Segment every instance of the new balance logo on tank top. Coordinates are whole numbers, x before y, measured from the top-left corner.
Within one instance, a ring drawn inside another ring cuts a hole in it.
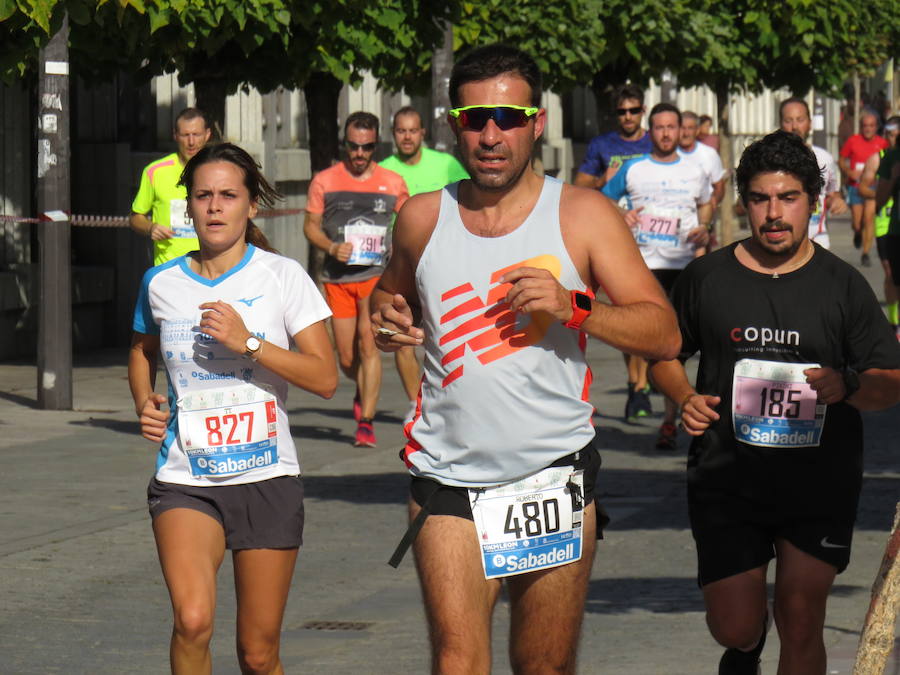
[[[585,288],[566,250],[560,230],[559,205],[562,182],[546,177],[539,199],[525,221],[516,230],[499,237],[480,237],[467,230],[460,217],[457,199],[458,182],[442,191],[438,221],[416,269],[416,282],[423,314],[422,326],[426,334],[425,371],[415,418],[407,427],[406,459],[414,475],[433,478],[446,485],[476,487],[506,483],[534,472],[583,447],[594,437],[588,393],[591,375],[584,356],[585,334],[567,328],[548,313],[514,314],[504,299],[511,285],[498,283],[506,271],[526,266],[548,269],[568,290]]]
[[[133,323],[134,332],[160,336],[160,348],[169,382],[168,395],[170,415],[167,435],[159,451],[156,476],[159,481],[201,486],[247,483],[300,472],[297,453],[291,437],[285,406],[287,383],[267,369],[235,353],[200,331],[201,303],[222,300],[239,312],[248,330],[261,339],[287,349],[299,331],[331,315],[326,303],[303,268],[296,261],[249,246],[240,264],[213,281],[193,273],[185,256],[148,270],[141,285]],[[197,409],[203,394],[223,410],[214,420],[202,420],[196,443],[202,450],[187,452],[183,440],[185,429],[179,429],[179,409]],[[248,392],[271,392],[275,399],[266,408],[225,410],[227,403]],[[262,439],[250,438],[253,412],[258,422],[268,415],[268,427]],[[207,446],[225,446],[218,454],[211,453]]]

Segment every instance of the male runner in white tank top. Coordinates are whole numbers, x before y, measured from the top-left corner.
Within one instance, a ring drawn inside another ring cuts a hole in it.
[[[640,256],[636,242],[612,203],[596,192],[538,177],[530,168],[531,149],[545,127],[546,113],[540,106],[540,73],[532,58],[511,47],[492,45],[471,52],[455,65],[450,82],[450,121],[471,179],[409,199],[395,223],[393,256],[373,296],[376,343],[387,352],[408,344],[425,346],[425,371],[415,418],[405,427],[409,441],[402,455],[411,471],[410,530],[430,628],[434,673],[489,673],[491,618],[503,578],[507,579],[512,615],[510,655],[513,671],[575,673],[575,657],[595,544],[596,518],[592,492],[600,459],[592,445],[591,405],[586,401],[591,377],[583,354],[587,335],[648,358],[672,358],[681,343],[670,305]],[[589,297],[602,286],[614,305]]]

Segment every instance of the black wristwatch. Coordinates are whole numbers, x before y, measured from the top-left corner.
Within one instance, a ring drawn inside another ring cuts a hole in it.
[[[843,400],[845,401],[859,390],[860,386],[859,374],[853,369],[849,367],[845,367],[842,371],[842,376],[845,389],[845,395]]]

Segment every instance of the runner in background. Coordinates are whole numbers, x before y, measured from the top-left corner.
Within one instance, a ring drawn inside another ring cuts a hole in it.
[[[876,212],[881,212],[891,201],[895,204],[900,203],[900,135],[895,140],[894,145],[887,150],[878,167],[875,203]],[[900,296],[900,209],[892,208],[890,213],[887,234],[883,235],[884,239],[884,249],[889,265],[894,286],[897,287],[898,296]],[[900,341],[900,325],[895,333]]]
[[[175,120],[173,137],[177,145],[177,151],[151,163],[142,171],[139,190],[132,205],[130,225],[135,232],[151,238],[154,250],[153,264],[157,265],[197,249],[198,243],[190,217],[186,213],[186,191],[179,181],[185,164],[204,147],[211,137],[211,131],[203,112],[196,108],[187,108],[179,113]]]
[[[468,174],[456,158],[451,154],[431,149],[424,145],[425,131],[420,114],[410,105],[398,110],[394,115],[392,129],[397,152],[379,163],[382,167],[400,174],[406,183],[410,196],[441,189],[448,184],[467,178]],[[410,403],[410,409],[407,420],[412,418],[419,389],[420,373],[414,347],[404,347],[395,352],[396,366]]]
[[[628,206],[623,211],[626,224],[631,227],[644,260],[667,294],[683,268],[695,257],[704,251],[709,239],[709,230],[712,216],[711,185],[707,174],[698,162],[683,158],[677,151],[681,136],[681,115],[677,107],[667,103],[659,103],[652,109],[649,117],[652,152],[644,157],[629,160],[604,188],[602,193],[616,202],[626,197]],[[628,394],[624,417],[628,420],[649,416],[652,411],[649,395],[650,385],[647,374],[647,361],[639,355],[625,352]],[[658,449],[675,449],[677,430],[675,425],[677,402],[667,399],[665,403],[665,413],[656,444]]]
[[[420,408],[406,429],[409,440],[402,454],[411,472],[409,541],[411,537],[428,620],[434,673],[488,673],[491,669],[491,618],[505,578],[511,609],[510,657],[513,673],[573,673],[597,531],[593,491],[599,465],[588,397],[590,374],[584,355],[587,335],[646,357],[677,354],[678,336],[670,306],[640,257],[632,237],[613,205],[599,194],[536,175],[530,167],[533,146],[544,130],[546,114],[541,107],[541,74],[533,59],[515,48],[495,44],[471,51],[455,64],[450,80],[450,121],[469,179],[411,198],[397,219],[393,254],[373,298],[378,345],[388,352],[404,345],[424,345],[425,365]],[[617,304],[611,305],[590,298],[601,284]]]
[[[298,262],[275,254],[252,221],[260,204],[270,207],[279,195],[263,178],[254,160],[243,150],[228,143],[206,147],[188,162],[182,178],[199,241],[199,250],[147,270],[142,283],[135,312],[128,375],[142,436],[160,445],[155,472],[146,492],[159,558],[172,603],[174,622],[169,653],[172,673],[208,673],[212,671],[210,649],[216,607],[217,573],[227,549],[232,551],[237,608],[236,641],[240,670],[245,673],[283,673],[279,652],[281,625],[304,525],[303,488],[297,450],[291,436],[285,404],[289,384],[329,399],[337,385],[337,371],[324,320],[330,312],[314,284]],[[153,392],[160,354],[168,377],[168,397]]]
[[[866,206],[872,213],[864,212],[864,218],[871,218],[874,223],[874,228],[876,249],[884,272],[884,295],[888,320],[896,328],[900,322],[898,315],[898,300],[900,293],[894,281],[887,249],[891,215],[894,202],[890,198],[885,205],[876,212],[875,207],[877,171],[884,156],[889,150],[883,150],[868,159],[859,182],[859,193],[866,201]],[[900,115],[887,119],[884,129],[884,137],[888,144],[888,148],[895,148],[897,139],[900,134]]]
[[[332,327],[341,370],[358,385],[353,401],[353,414],[357,424],[353,445],[371,447],[377,444],[373,422],[380,390],[382,373],[381,360],[374,343],[371,327],[369,299],[390,254],[393,217],[408,197],[407,187],[400,175],[379,166],[374,160],[378,137],[378,117],[366,112],[355,112],[348,117],[344,126],[344,160],[317,174],[310,183],[304,232],[310,244],[326,252],[322,275],[326,299],[333,314]]]
[[[854,234],[853,244],[857,249],[862,248],[861,262],[863,266],[871,266],[869,253],[874,239],[874,221],[863,219],[865,199],[858,193],[858,182],[864,169],[866,161],[873,155],[888,147],[883,137],[877,135],[878,127],[878,116],[869,109],[860,114],[860,132],[850,137],[840,150],[839,166],[848,184],[848,203],[851,209],[852,223]]]
[[[860,411],[884,409],[900,402],[900,349],[868,284],[857,270],[808,239],[808,224],[823,186],[818,160],[809,147],[794,134],[778,130],[747,148],[736,171],[737,188],[750,217],[751,237],[692,262],[677,281],[672,295],[684,340],[679,360],[656,362],[650,372],[660,390],[682,403],[682,425],[693,438],[688,458],[688,503],[708,626],[713,637],[726,648],[719,663],[719,675],[755,675],[773,614],[767,608],[767,567],[775,557],[774,617],[781,645],[778,672],[793,675],[821,675],[827,671],[823,633],[827,599],[835,577],[848,563],[862,477],[863,428]],[[682,362],[696,352],[701,353],[696,388],[689,384]]]
[[[578,170],[574,181],[574,185],[598,189],[602,189],[626,160],[648,154],[651,149],[650,138],[641,125],[645,110],[643,105],[644,95],[641,89],[633,85],[626,85],[619,89],[614,96],[615,110],[618,126],[617,130],[596,136],[590,141],[585,158]]]
[[[700,115],[699,120],[698,135],[697,140],[713,149],[717,152],[719,151],[720,140],[718,135],[712,133],[713,121],[709,115]]]
[[[679,155],[696,162],[702,167],[710,184],[711,195],[710,204],[712,211],[710,227],[711,233],[714,229],[716,209],[724,194],[725,187],[726,173],[718,153],[709,146],[698,142],[697,138],[699,130],[699,119],[695,112],[687,111],[682,111],[682,119],[681,134],[678,151]]]
[[[826,222],[828,215],[841,215],[846,213],[848,207],[841,194],[840,190],[838,170],[833,157],[828,151],[809,142],[812,125],[808,104],[801,98],[793,97],[782,101],[779,108],[781,129],[798,136],[811,148],[817,159],[824,178],[824,187],[819,196],[816,209],[810,219],[809,239],[827,249],[830,248],[830,239],[827,231]]]

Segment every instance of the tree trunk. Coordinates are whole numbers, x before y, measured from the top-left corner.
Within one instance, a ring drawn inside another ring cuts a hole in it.
[[[719,151],[722,164],[726,171],[725,191],[722,202],[719,208],[719,229],[718,236],[720,245],[730,245],[735,239],[737,230],[735,208],[735,194],[733,177],[734,161],[732,139],[729,116],[730,112],[730,100],[728,82],[717,84],[715,89],[716,95],[718,118]]]
[[[310,151],[310,162],[313,175],[331,166],[339,157],[338,102],[343,83],[331,74],[324,72],[314,72],[303,87],[307,109],[308,132]],[[324,252],[313,246],[309,246],[307,265],[307,272],[317,284],[324,260]]]
[[[195,79],[194,84],[196,107],[203,111],[206,115],[212,130],[212,141],[221,141],[224,137],[226,97],[226,84],[224,79],[212,77],[204,78]]]
[[[306,100],[309,135],[311,169],[314,174],[331,166],[333,162],[339,158],[338,102],[341,89],[344,84],[330,73],[318,72],[312,74],[303,88]]]

